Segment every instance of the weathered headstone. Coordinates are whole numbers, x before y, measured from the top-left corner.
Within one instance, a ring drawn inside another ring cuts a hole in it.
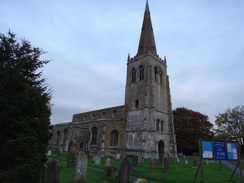
[[[122,159],[121,166],[120,164],[119,174],[118,183],[128,183],[129,181],[129,175],[130,167],[129,169],[130,165],[129,161],[127,157],[128,156],[124,156]]]
[[[168,158],[163,158],[163,168],[164,172],[168,172],[169,170],[169,162]]]
[[[76,153],[74,151],[70,151],[67,155],[67,167],[75,167],[76,165]]]
[[[104,172],[104,176],[107,177],[111,178],[115,178],[117,174],[117,170],[116,167],[110,166],[105,166]]]
[[[189,164],[189,160],[187,159],[185,159],[185,165],[188,165]]]
[[[51,154],[51,150],[48,150],[47,155],[50,156]]]
[[[94,163],[97,164],[101,164],[101,158],[98,156],[97,155],[94,159]]]
[[[193,164],[193,168],[196,168],[197,166],[197,162],[195,156],[193,161],[194,163]]]
[[[43,183],[58,183],[59,181],[59,174],[61,167],[54,159],[50,159],[49,161],[48,159],[47,165],[44,172]]]
[[[143,155],[139,155],[138,158],[138,166],[142,166],[144,161],[143,157],[141,156]]]
[[[120,154],[116,154],[115,159],[118,160],[120,159]]]
[[[112,159],[108,158],[107,157],[105,166],[111,166],[111,160]]]
[[[79,152],[78,155],[77,159],[76,168],[75,183],[86,183],[87,181],[87,155],[83,152]]]
[[[154,160],[152,158],[150,161],[150,168],[152,169],[156,168],[156,164]]]

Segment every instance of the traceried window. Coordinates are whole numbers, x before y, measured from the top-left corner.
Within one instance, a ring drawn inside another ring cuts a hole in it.
[[[92,130],[92,136],[91,145],[96,145],[97,143],[97,137],[98,131],[97,127],[93,127]]]
[[[139,77],[140,81],[143,80],[144,80],[144,67],[141,65],[139,69],[139,75],[140,73]]]
[[[131,79],[132,83],[136,82],[136,69],[134,67],[132,70],[132,74],[131,72],[132,76],[131,74],[132,79],[132,81]]]
[[[117,130],[113,130],[110,135],[110,146],[117,146],[118,142],[118,135],[119,135]]]

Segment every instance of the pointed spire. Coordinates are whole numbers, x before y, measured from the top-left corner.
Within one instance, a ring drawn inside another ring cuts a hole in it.
[[[156,46],[154,38],[153,30],[151,20],[149,7],[148,2],[148,0],[146,2],[146,6],[144,15],[144,19],[143,21],[141,33],[139,45],[137,55],[135,56],[145,55],[143,54],[150,53],[156,55],[157,55]]]

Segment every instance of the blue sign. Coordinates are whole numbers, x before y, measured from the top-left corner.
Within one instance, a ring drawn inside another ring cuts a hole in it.
[[[229,160],[238,160],[237,150],[237,146],[236,143],[228,142],[227,145],[227,156]]]
[[[210,141],[203,141],[201,142],[202,144],[202,158],[205,159],[212,159],[213,157],[213,151],[212,142]]]
[[[223,141],[214,141],[214,152],[215,160],[226,160],[226,149],[225,142]]]

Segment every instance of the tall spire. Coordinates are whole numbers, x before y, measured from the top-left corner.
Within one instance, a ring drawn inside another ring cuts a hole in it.
[[[144,19],[143,21],[141,33],[139,45],[137,54],[136,56],[144,55],[145,54],[150,53],[156,55],[157,55],[156,46],[154,38],[153,30],[151,20],[150,13],[149,9],[148,0],[146,2],[146,6],[144,15]]]

